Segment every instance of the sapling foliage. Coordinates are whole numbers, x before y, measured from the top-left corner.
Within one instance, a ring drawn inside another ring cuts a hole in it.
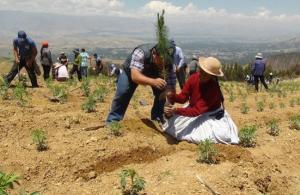
[[[144,178],[140,177],[134,169],[124,169],[119,176],[120,180],[120,184],[122,191],[123,194],[126,195],[136,195],[140,192],[145,189],[145,182]],[[129,183],[128,181],[129,179]]]
[[[290,117],[289,122],[290,120],[290,128],[293,129],[300,130],[300,115],[297,115]]]
[[[35,129],[32,133],[32,137],[33,141],[36,145],[38,151],[42,151],[47,150],[46,137],[44,130],[40,129]]]
[[[258,112],[262,112],[264,109],[265,105],[263,101],[258,101],[256,105],[257,109]]]
[[[102,86],[100,86],[100,87],[96,89],[93,93],[93,95],[97,101],[98,100],[100,102],[104,102],[105,98],[106,94],[107,96],[108,90],[106,87]]]
[[[5,100],[9,98],[8,91],[9,87],[8,84],[7,84],[2,76],[0,76],[0,95],[3,100]]]
[[[18,104],[23,107],[24,105],[25,107],[28,102],[28,93],[22,83],[19,82],[16,86],[13,91],[13,96],[16,101],[17,99]]]
[[[245,147],[254,147],[255,145],[255,139],[256,127],[254,126],[246,126],[242,128],[241,128],[239,132],[240,144]]]
[[[267,123],[268,129],[268,133],[273,136],[278,136],[280,131],[279,124],[278,126],[278,121],[275,119],[273,119]]]
[[[112,135],[117,136],[121,136],[123,133],[121,127],[122,129],[121,123],[117,121],[114,121],[110,123],[109,126],[110,131]]]
[[[84,78],[81,84],[81,87],[80,87],[84,95],[84,96],[88,97],[90,94],[90,79],[88,78]]]
[[[241,109],[241,113],[243,114],[247,114],[248,113],[250,108],[249,107],[245,101],[243,104],[242,102]]]
[[[40,195],[40,193],[38,191],[27,194],[27,193],[23,191],[23,192],[20,193],[20,195]]]
[[[86,111],[88,113],[97,111],[96,110],[96,101],[93,95],[90,95],[82,105],[82,107],[81,105],[82,110]]]
[[[207,139],[199,143],[198,147],[199,155],[198,161],[201,162],[207,163],[209,164],[213,164],[217,163],[217,156],[218,152],[214,146],[213,142],[209,139]]]
[[[63,103],[67,101],[68,94],[68,90],[66,86],[65,85],[61,85],[56,84],[52,85],[51,85],[50,89],[52,92],[53,98],[57,99],[60,103]]]
[[[8,195],[7,190],[7,189],[12,188],[14,183],[18,183],[18,180],[21,178],[13,173],[7,174],[3,172],[0,171],[0,195]]]

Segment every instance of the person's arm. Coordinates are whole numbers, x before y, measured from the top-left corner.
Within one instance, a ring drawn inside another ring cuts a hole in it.
[[[182,67],[184,63],[184,57],[183,52],[181,48],[179,48],[179,52],[178,53],[180,61],[179,62],[178,67],[179,69],[182,68]]]
[[[15,61],[18,65],[20,63],[20,59],[17,46],[17,42],[15,39],[13,42],[13,52],[15,60]]]
[[[37,55],[37,49],[35,43],[33,42],[31,46],[32,48],[32,54],[28,60],[27,59],[26,65],[29,67],[31,67],[33,64]]]
[[[136,83],[137,84],[145,85],[149,85],[153,87],[155,87],[159,89],[163,89],[166,85],[166,83],[163,79],[159,78],[154,79],[146,76],[144,75],[138,70],[134,68],[131,68],[131,73],[132,81]]]

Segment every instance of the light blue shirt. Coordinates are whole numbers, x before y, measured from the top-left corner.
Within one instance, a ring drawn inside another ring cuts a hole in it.
[[[82,52],[81,54],[80,52],[81,62],[80,66],[83,67],[87,67],[88,65],[89,54],[86,52]]]
[[[174,65],[179,67],[177,68],[181,68],[183,66],[184,62],[184,58],[182,50],[180,47],[176,46],[176,48],[173,58],[173,63],[176,64]]]

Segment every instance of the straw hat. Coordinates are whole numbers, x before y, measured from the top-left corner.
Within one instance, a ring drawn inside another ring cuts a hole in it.
[[[257,53],[257,56],[256,54],[255,58],[262,59],[263,59],[263,57],[262,53]]]
[[[213,57],[203,58],[205,57],[201,57],[200,56],[199,61],[200,68],[210,75],[219,76],[219,77],[224,76],[224,72],[223,74],[221,67],[222,68],[221,62],[217,59]]]
[[[63,64],[56,62],[58,63],[54,63],[53,67],[54,65],[54,69],[56,69],[63,65]]]

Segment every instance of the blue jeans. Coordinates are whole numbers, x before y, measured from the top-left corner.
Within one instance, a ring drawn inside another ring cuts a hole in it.
[[[80,66],[80,70],[82,78],[83,77],[87,77],[88,75],[88,67],[84,67]]]
[[[128,77],[125,71],[122,71],[119,76],[117,84],[117,88],[115,96],[113,100],[110,112],[108,115],[106,122],[109,123],[115,121],[119,121],[123,119],[128,106],[131,99],[138,85],[135,83],[130,79]],[[165,100],[160,100],[159,97],[162,92],[161,90],[152,87],[153,93],[155,97],[154,100],[153,106],[151,112],[151,119],[158,119],[156,118],[162,119],[163,116]]]

